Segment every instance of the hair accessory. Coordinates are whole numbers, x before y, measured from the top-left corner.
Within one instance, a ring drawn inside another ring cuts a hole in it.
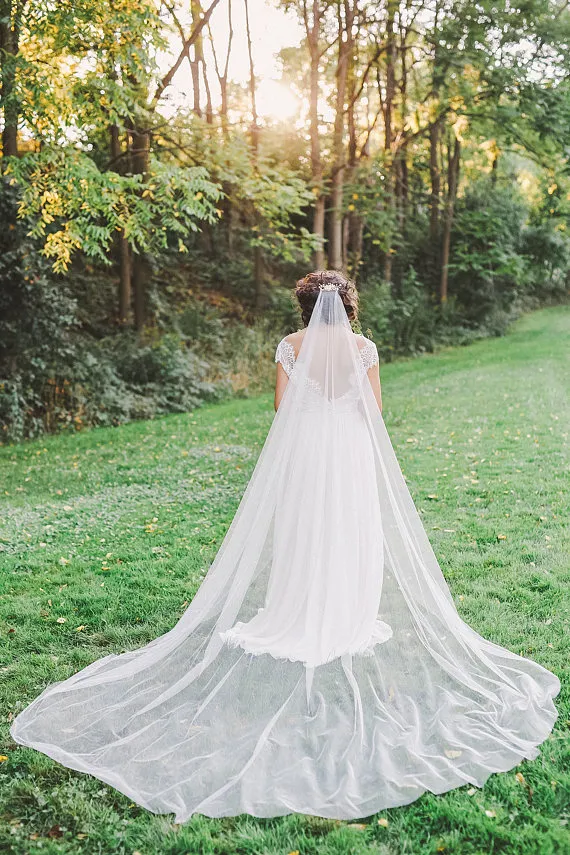
[[[340,287],[341,286],[337,283],[324,283],[323,285],[322,281],[319,286],[320,290],[329,291],[338,291]]]

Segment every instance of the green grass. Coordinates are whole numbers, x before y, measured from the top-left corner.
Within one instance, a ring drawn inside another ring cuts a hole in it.
[[[492,776],[481,791],[465,787],[437,797],[427,794],[408,807],[383,812],[387,827],[372,816],[355,825],[295,815],[274,820],[194,818],[184,826],[173,825],[171,816],[152,816],[100,781],[63,768],[37,752],[14,745],[8,734],[9,720],[50,682],[63,679],[104,654],[139,646],[172,627],[196,591],[237,506],[273,416],[271,396],[229,402],[189,414],[0,448],[0,558],[2,567],[0,609],[2,703],[0,722],[4,760],[0,765],[0,850],[12,853],[119,853],[284,855],[298,850],[301,855],[409,855],[497,853],[539,855],[570,854],[570,555],[568,470],[570,309],[555,308],[521,318],[508,336],[384,367],[382,372],[386,422],[411,490],[462,615],[480,634],[544,664],[561,678],[564,687],[557,701],[560,719],[538,758],[504,774]]]

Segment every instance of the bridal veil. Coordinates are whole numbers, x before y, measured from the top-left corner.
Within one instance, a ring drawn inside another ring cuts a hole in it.
[[[68,767],[96,776],[155,813],[173,812],[178,823],[197,813],[218,817],[245,813],[267,817],[297,812],[341,819],[361,817],[412,801],[427,790],[438,794],[463,784],[482,785],[491,773],[508,770],[525,758],[534,758],[557,718],[553,699],[561,688],[556,675],[482,637],[460,618],[397,462],[339,294],[334,290],[321,290],[285,393],[239,507],[206,577],[187,610],[171,630],[140,649],[106,656],[64,681],[52,685],[17,716],[10,731],[17,742],[38,749]]]

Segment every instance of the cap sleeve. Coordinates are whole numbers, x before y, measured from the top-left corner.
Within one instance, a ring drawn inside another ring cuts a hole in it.
[[[364,369],[367,371],[375,364],[379,363],[379,357],[376,345],[373,341],[367,340],[367,342],[360,351],[360,354]]]
[[[286,339],[282,339],[278,344],[275,355],[275,363],[280,362],[282,365],[287,375],[290,376],[294,366],[295,360],[295,351],[293,346]]]

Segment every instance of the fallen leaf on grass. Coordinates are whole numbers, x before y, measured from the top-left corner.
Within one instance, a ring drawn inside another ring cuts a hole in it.
[[[63,617],[58,617],[56,621],[57,623],[61,624],[65,623],[67,619]]]
[[[467,795],[471,796],[475,794],[477,792],[476,788],[472,787],[467,791]]]
[[[8,759],[9,759],[7,755],[0,755],[0,763],[8,761]]]
[[[56,824],[56,825],[52,826],[47,833],[47,837],[54,838],[59,838],[63,836],[63,832],[60,826]]]
[[[367,826],[365,824],[357,823],[352,823],[345,826],[348,828],[355,831],[361,831],[366,830]]]
[[[494,810],[490,810],[488,809],[486,810],[485,811],[485,815],[490,818],[494,818],[496,817],[496,813]]]
[[[384,827],[388,827],[389,823],[388,819],[386,818],[382,818],[378,819],[378,825]]]
[[[503,534],[499,534],[498,536],[497,534],[497,539],[500,540],[506,540],[507,538],[507,536]]]
[[[516,780],[525,787],[528,793],[529,800],[532,799],[533,791],[529,784],[521,772],[517,772],[515,775]]]

